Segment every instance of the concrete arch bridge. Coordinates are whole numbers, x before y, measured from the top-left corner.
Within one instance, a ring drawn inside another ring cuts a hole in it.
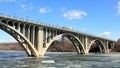
[[[0,29],[4,31],[16,39],[21,45],[24,49],[28,55],[29,56],[40,57],[44,56],[44,55],[46,51],[49,47],[52,42],[58,37],[63,36],[67,37],[74,45],[78,53],[82,53],[84,54],[88,53],[92,45],[92,44],[96,43],[99,47],[101,53],[108,53],[109,51],[109,47],[113,48],[114,46],[114,41],[109,39],[104,38],[93,35],[83,33],[75,31],[69,28],[70,29],[66,28],[61,28],[49,25],[37,23],[29,20],[22,19],[9,16],[4,15],[0,15]]]

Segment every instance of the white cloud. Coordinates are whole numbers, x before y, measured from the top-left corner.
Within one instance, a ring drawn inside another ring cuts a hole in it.
[[[22,10],[26,11],[34,9],[33,5],[31,4],[22,4],[19,6],[23,9]]]
[[[22,3],[21,8],[25,10],[26,9],[26,5],[24,3],[23,5]]]
[[[85,16],[87,16],[87,13],[83,11],[76,10],[72,10],[70,11],[69,11],[65,13],[63,13],[63,16],[69,20],[77,19],[81,19]]]
[[[47,7],[43,7],[45,8],[41,8],[40,7],[39,12],[43,14],[46,13],[52,12],[52,9],[51,9]]]
[[[117,10],[117,11],[120,16],[120,1],[118,1]]]
[[[110,36],[110,32],[105,32],[99,35],[99,36],[103,37],[107,37]]]
[[[17,0],[0,0],[0,2],[15,2]]]

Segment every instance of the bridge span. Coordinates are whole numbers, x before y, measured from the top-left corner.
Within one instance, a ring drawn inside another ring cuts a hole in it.
[[[79,55],[79,53],[83,53],[84,54],[89,53],[90,47],[91,49],[92,44],[96,43],[99,47],[101,53],[108,53],[109,51],[109,47],[113,48],[114,46],[114,41],[112,40],[97,36],[84,33],[75,31],[71,29],[65,28],[61,28],[57,27],[44,24],[42,24],[32,21],[24,19],[13,17],[12,16],[0,15],[0,29],[4,31],[16,39],[21,45],[24,49],[28,55],[29,56],[40,57],[44,56],[45,53],[50,46],[53,41],[57,38],[61,36],[64,36],[68,38],[74,45],[78,53]]]

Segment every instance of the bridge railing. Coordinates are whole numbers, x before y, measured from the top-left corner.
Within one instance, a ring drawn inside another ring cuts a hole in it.
[[[45,23],[38,21],[31,20],[26,18],[22,18],[18,17],[5,14],[1,13],[0,12],[0,16],[7,18],[9,18],[17,20],[23,21],[31,23],[37,24],[45,26],[57,28],[62,29],[64,28],[57,26]],[[66,30],[65,28],[64,30]]]

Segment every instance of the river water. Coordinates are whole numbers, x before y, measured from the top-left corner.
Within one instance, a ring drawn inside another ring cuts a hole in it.
[[[120,68],[120,53],[108,54],[95,54],[93,53],[85,55],[78,55],[74,52],[48,52],[46,53],[44,58],[37,58],[27,57],[26,53],[25,52],[17,51],[18,52],[14,51],[0,51],[0,68]]]

